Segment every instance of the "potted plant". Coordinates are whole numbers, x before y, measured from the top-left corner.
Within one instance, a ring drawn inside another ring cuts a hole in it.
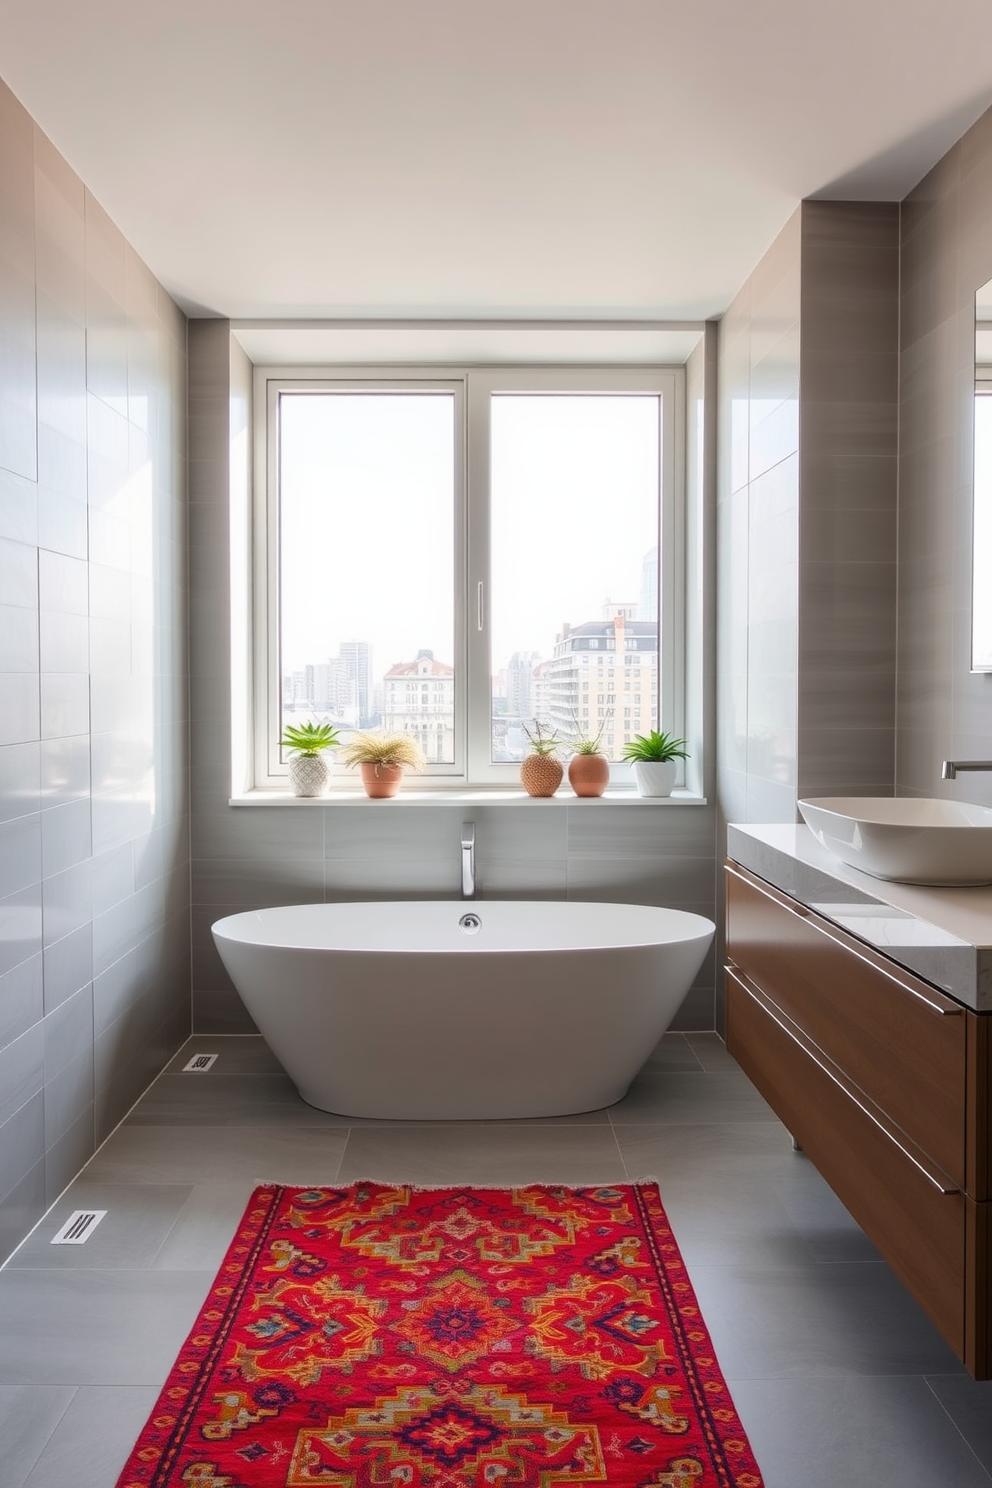
[[[609,762],[601,750],[605,721],[594,737],[577,737],[570,743],[573,753],[568,765],[568,780],[575,794],[581,797],[600,797],[608,784],[610,773]]]
[[[663,732],[652,730],[646,735],[637,735],[624,745],[623,758],[631,762],[640,795],[650,797],[669,796],[675,783],[678,759],[685,759],[689,757],[684,746],[686,741]]]
[[[563,779],[564,769],[559,759],[555,757],[559,747],[558,730],[548,730],[542,722],[535,720],[533,730],[523,727],[532,751],[521,761],[520,778],[526,792],[533,797],[549,797],[553,795]]]
[[[339,742],[339,733],[331,724],[311,721],[300,725],[285,725],[279,746],[290,751],[289,778],[293,794],[299,797],[318,797],[326,790],[330,775],[329,767],[323,756],[324,751],[335,748]]]
[[[399,790],[404,769],[421,770],[426,763],[426,757],[418,741],[411,735],[379,729],[356,732],[341,752],[342,761],[349,767],[359,766],[364,787],[368,796],[375,799],[394,797]]]

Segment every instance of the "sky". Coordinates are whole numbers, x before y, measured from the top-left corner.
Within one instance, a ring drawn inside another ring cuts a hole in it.
[[[448,392],[371,394],[286,394],[283,399],[280,459],[283,671],[332,657],[343,639],[371,642],[375,677],[427,647],[442,661],[453,660],[455,401]],[[640,595],[643,558],[658,540],[659,406],[655,396],[498,395],[494,397],[492,425],[492,573],[489,589],[494,671],[516,650],[549,654],[561,626],[600,618],[606,601],[636,603]]]

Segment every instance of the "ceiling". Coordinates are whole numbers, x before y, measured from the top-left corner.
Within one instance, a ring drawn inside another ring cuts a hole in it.
[[[187,312],[251,319],[383,317],[697,320],[721,313],[802,197],[900,199],[992,101],[992,5],[982,0],[622,0],[162,0],[0,0],[0,74]]]

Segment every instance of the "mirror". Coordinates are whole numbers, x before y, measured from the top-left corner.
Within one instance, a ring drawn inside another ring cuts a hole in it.
[[[992,280],[977,290],[975,317],[974,448],[972,586],[972,672],[992,672],[992,586],[989,569],[992,552]]]

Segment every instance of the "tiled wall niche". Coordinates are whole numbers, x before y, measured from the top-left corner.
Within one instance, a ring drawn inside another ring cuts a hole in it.
[[[195,1028],[202,1032],[241,1032],[252,1026],[216,955],[209,927],[220,916],[265,904],[459,895],[461,812],[451,807],[231,807],[231,698],[243,699],[245,655],[231,652],[231,521],[243,523],[246,473],[240,461],[251,390],[251,367],[225,321],[193,321],[189,326],[191,599],[191,691],[193,791],[193,975]],[[554,806],[533,808],[487,805],[475,810],[478,874],[485,896],[624,901],[686,908],[713,917],[715,902],[715,822],[713,806],[663,808]],[[710,957],[679,1014],[679,1027],[714,1027],[714,961]],[[702,420],[704,379],[713,376],[715,351],[710,333],[687,368],[687,402],[694,420]],[[701,517],[690,533],[693,572],[702,575],[711,562],[711,523],[703,493],[695,506]],[[711,627],[707,619],[694,663],[700,708],[711,706]],[[693,453],[689,476],[701,494],[710,474],[693,427],[687,444]],[[233,582],[244,582],[243,567],[236,561]]]
[[[185,319],[70,168],[8,90],[0,83],[0,1259],[11,1251],[137,1098],[189,1030],[185,448]]]

